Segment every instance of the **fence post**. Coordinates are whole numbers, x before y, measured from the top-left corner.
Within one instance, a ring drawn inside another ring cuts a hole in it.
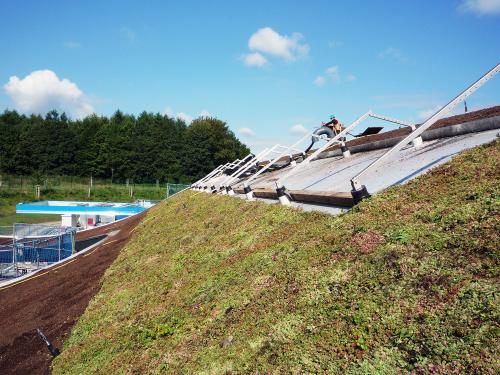
[[[16,227],[14,223],[13,226],[13,263],[16,277],[18,276],[17,261],[17,253],[16,234]]]
[[[71,238],[72,244],[71,243],[72,249],[71,253],[74,254],[75,252],[75,231],[72,230],[71,234]]]
[[[35,245],[35,240],[32,240],[32,248],[36,255],[37,259],[37,269],[39,265],[39,261],[38,250]]]
[[[36,199],[39,200],[40,200],[40,185],[36,185],[35,187],[36,193]]]

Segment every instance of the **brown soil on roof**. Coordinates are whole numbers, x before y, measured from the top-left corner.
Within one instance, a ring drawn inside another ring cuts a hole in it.
[[[112,231],[120,228],[124,225],[122,221],[128,220],[130,219],[124,219],[119,221],[118,221],[108,224],[96,227],[88,230],[77,232],[75,238],[76,241],[82,240],[94,237],[100,235],[108,233]]]
[[[86,308],[90,300],[100,289],[102,276],[131,236],[133,230],[146,213],[142,213],[97,231],[89,231],[92,237],[105,231],[120,229],[118,233],[90,251],[64,263],[58,267],[40,272],[12,286],[0,287],[0,374],[49,374],[51,357],[45,345],[36,333],[36,327],[40,329],[56,347],[61,348],[63,342],[68,336],[73,326]]]
[[[12,239],[10,238],[0,238],[0,245],[5,245],[10,244],[12,243]]]
[[[463,123],[498,116],[500,116],[500,106],[492,107],[476,111],[453,116],[441,119],[431,126],[431,129],[434,129],[450,125],[460,124]]]

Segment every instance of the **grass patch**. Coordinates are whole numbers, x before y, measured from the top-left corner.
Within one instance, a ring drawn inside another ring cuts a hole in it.
[[[448,163],[402,186],[389,189],[360,204],[350,213],[336,217],[257,202],[249,203],[225,196],[186,192],[153,208],[148,215],[147,223],[138,227],[131,240],[105,274],[101,291],[96,295],[66,341],[62,354],[53,361],[53,373],[66,374],[86,372],[107,373],[299,373],[397,374],[406,372],[423,373],[499,373],[499,325],[499,181],[500,143],[496,142],[461,154]]]

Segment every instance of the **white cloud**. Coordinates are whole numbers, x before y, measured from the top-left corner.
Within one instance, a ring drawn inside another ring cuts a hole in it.
[[[262,67],[266,65],[268,62],[266,58],[262,55],[260,53],[256,52],[257,53],[252,53],[242,56],[243,62],[244,60],[245,65],[250,66]]]
[[[354,81],[358,78],[356,76],[352,74],[348,74],[346,77],[346,80],[349,81]]]
[[[268,26],[260,29],[251,36],[248,42],[248,46],[250,50],[268,54],[289,61],[293,61],[299,58],[307,56],[310,48],[308,44],[302,43],[303,35],[296,32],[289,36],[285,35],[281,35]]]
[[[75,84],[67,79],[59,79],[57,75],[51,70],[38,70],[31,73],[22,80],[16,76],[11,76],[8,82],[3,86],[6,93],[14,102],[16,109],[25,113],[32,113],[43,114],[54,109],[65,112],[78,118],[81,118],[93,113],[94,109],[87,97]]]
[[[328,68],[327,67],[326,72],[327,76],[334,82],[339,82],[340,80],[339,67],[337,66],[333,66]]]
[[[463,12],[474,13],[478,15],[491,15],[500,14],[500,0],[463,0],[461,4],[459,5],[458,9]]]
[[[70,49],[77,49],[81,47],[81,44],[77,42],[73,41],[69,41],[64,43],[64,46]]]
[[[255,132],[252,129],[246,127],[238,129],[238,131],[241,135],[250,137],[255,136]]]
[[[137,35],[135,31],[125,26],[119,29],[120,33],[126,37],[128,39],[129,43],[133,43],[136,41],[137,37]]]
[[[331,66],[326,69],[324,75],[317,76],[313,82],[315,85],[319,86],[323,86],[329,81],[334,83],[338,83],[341,81],[340,70],[338,66]],[[348,78],[356,77],[354,77],[352,74],[348,76],[347,80],[353,80]]]
[[[419,120],[426,120],[443,107],[439,105],[436,106],[432,108],[420,111],[419,111],[417,115]]]
[[[343,46],[344,43],[342,41],[338,41],[332,40],[333,41],[328,42],[328,46],[331,48],[335,48]]]
[[[173,110],[170,106],[168,106],[164,109],[163,114],[165,115],[172,118],[175,118],[175,114]]]
[[[319,86],[323,86],[326,82],[326,78],[323,76],[317,76],[313,82],[315,85]]]
[[[379,53],[378,56],[379,59],[383,59],[392,60],[397,62],[402,63],[408,62],[408,58],[402,53],[402,51],[396,48],[392,47],[389,47]]]
[[[294,134],[305,134],[309,132],[310,131],[301,124],[296,124],[289,128],[289,131]]]
[[[166,115],[171,118],[182,120],[187,124],[189,125],[193,120],[193,116],[190,115],[186,113],[182,112],[175,113],[173,109],[169,106],[168,106],[163,110],[164,115]]]
[[[204,110],[201,111],[199,115],[201,117],[212,117],[212,114],[208,111],[204,109]]]
[[[163,110],[163,114],[169,117],[174,119],[178,119],[184,121],[188,126],[194,120],[194,116],[190,114],[183,112],[177,112],[177,113],[169,106],[168,106]],[[205,109],[204,109],[199,113],[198,117],[212,117],[211,113]]]
[[[177,118],[184,121],[186,124],[190,124],[193,120],[193,117],[190,115],[183,112],[180,112],[176,114],[176,118]]]

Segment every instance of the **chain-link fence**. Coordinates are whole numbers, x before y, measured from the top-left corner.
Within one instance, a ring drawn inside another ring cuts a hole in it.
[[[63,176],[50,176],[46,177],[32,176],[22,176],[0,175],[0,197],[2,194],[22,194],[28,197],[26,199],[42,200],[58,198],[63,199],[114,200],[125,201],[132,201],[135,199],[148,199],[159,200],[165,198],[165,188],[167,191],[167,197],[182,189],[188,185],[182,184],[156,181],[156,183],[135,183],[133,179],[127,179],[124,181],[120,181],[109,179]]]
[[[67,176],[52,175],[48,176],[30,175],[27,176],[4,174],[0,172],[0,187],[17,189],[33,187],[39,185],[43,188],[71,187],[86,186],[109,186],[107,185],[119,186],[123,185],[126,187],[132,185],[138,185],[151,188],[153,187],[162,188],[168,183],[170,183],[168,179],[166,181],[159,179],[153,182],[138,181],[133,178],[121,179],[117,179],[93,177]],[[182,182],[189,182],[187,181],[179,181]]]
[[[13,232],[13,226],[11,225],[9,226],[0,226],[0,236],[12,236]]]
[[[190,187],[190,185],[184,184],[173,184],[167,183],[166,193],[165,198],[168,198],[173,195],[177,193]]]

